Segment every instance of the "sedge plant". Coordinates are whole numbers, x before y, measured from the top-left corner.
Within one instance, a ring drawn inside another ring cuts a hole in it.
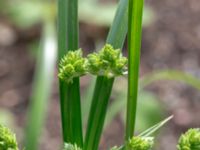
[[[101,137],[103,130],[108,105],[113,85],[115,78],[128,73],[128,83],[127,106],[126,124],[124,141],[121,146],[114,146],[109,150],[152,150],[154,142],[153,132],[154,133],[173,117],[171,116],[153,126],[136,136],[135,133],[135,123],[137,106],[138,88],[139,71],[142,28],[143,0],[120,0],[119,5],[105,44],[98,52],[91,53],[84,57],[84,51],[79,46],[78,6],[78,0],[58,0],[58,67],[58,71],[60,98],[61,121],[62,127],[62,150],[98,150]],[[27,127],[26,134],[25,149],[30,150],[36,150],[38,145],[38,139],[42,128],[45,115],[43,107],[47,103],[51,82],[48,82],[48,79],[52,79],[52,67],[48,68],[49,64],[45,58],[48,56],[46,52],[49,46],[44,45],[44,52],[42,56],[45,56],[41,67],[46,68],[38,76],[36,73],[36,78],[35,93],[32,99],[31,108],[29,114],[30,121]],[[93,93],[85,136],[83,133],[81,109],[81,101],[79,80],[81,76],[87,75],[87,73],[96,77],[96,81]],[[178,150],[200,150],[200,130],[198,129],[191,129],[180,137],[177,147]],[[15,136],[8,128],[0,125],[0,150],[18,150],[18,147]],[[123,47],[127,32],[128,30],[128,58],[124,57],[121,50]],[[44,27],[45,31],[51,31],[50,37],[55,36],[52,27],[52,19],[50,24]],[[50,65],[54,65],[55,56],[53,58]],[[45,93],[45,86],[47,90]],[[41,92],[43,93],[41,98]]]
[[[82,57],[82,51],[77,49],[70,49],[74,52],[68,51],[67,53],[60,61],[59,71],[61,98],[61,110],[63,130],[64,143],[72,144],[76,145],[84,150],[97,150],[98,148],[103,127],[108,104],[115,76],[123,75],[126,69],[127,59],[121,55],[120,50],[123,46],[128,27],[132,34],[128,36],[129,42],[133,39],[136,45],[129,45],[129,69],[131,82],[129,79],[130,92],[132,88],[134,92],[128,94],[128,104],[132,105],[127,110],[127,127],[125,143],[133,143],[134,140],[130,140],[133,135],[133,131],[136,112],[137,98],[137,87],[139,67],[139,59],[141,39],[142,13],[143,3],[139,3],[139,9],[134,12],[132,7],[138,7],[138,2],[134,1],[134,3],[127,0],[121,0],[114,20],[107,38],[106,45],[101,49],[99,53],[94,53],[90,54],[85,58]],[[82,139],[82,133],[80,127],[76,132],[71,128],[77,126],[70,115],[79,115],[73,117],[80,122],[79,127],[81,124],[80,109],[79,108],[79,112],[73,108],[75,104],[74,101],[78,102],[76,107],[80,108],[80,94],[78,92],[79,101],[72,94],[78,91],[71,91],[62,85],[74,85],[74,79],[89,73],[97,76],[96,83],[94,90],[93,96],[87,127],[84,143],[80,143],[80,139]],[[67,17],[63,15],[66,10],[64,9],[64,5],[69,6],[70,1],[59,1],[59,17],[65,17],[59,24],[60,29],[58,31],[62,34],[58,36],[59,49],[61,54],[63,55],[63,48],[67,48],[67,44],[69,45],[74,42],[69,40],[70,37],[72,39],[79,36],[65,33],[60,31],[71,32],[78,35],[78,31],[74,31],[74,27],[70,26],[75,19],[77,22],[77,16],[75,16],[70,12],[66,13]],[[71,21],[67,26],[66,22],[70,17]],[[136,57],[136,62],[132,61],[134,57]],[[131,75],[136,75],[132,80]],[[134,39],[133,37],[134,33],[137,37]],[[142,137],[139,141],[145,141]],[[130,149],[130,145],[124,147]],[[137,14],[136,18],[130,16],[136,16],[133,13]],[[79,137],[78,137],[77,131],[81,131],[79,133]],[[134,65],[134,70],[130,69]],[[137,23],[138,18],[141,20]],[[77,11],[77,7],[73,10]],[[136,30],[140,30],[139,34]],[[128,9],[129,11],[129,18],[128,17]],[[129,20],[129,27],[128,24],[128,18]],[[131,26],[135,23],[134,27]],[[73,138],[74,135],[77,139]],[[68,96],[64,96],[65,93]],[[76,38],[73,40],[77,41]],[[132,95],[134,95],[132,100]]]

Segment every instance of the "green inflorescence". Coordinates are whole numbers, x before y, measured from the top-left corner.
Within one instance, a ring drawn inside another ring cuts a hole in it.
[[[0,125],[0,150],[18,150],[18,146],[14,132],[13,134],[12,131],[6,127],[2,125]]]
[[[123,74],[126,69],[127,62],[127,58],[122,56],[121,51],[120,49],[114,49],[110,44],[106,44],[98,53],[95,53],[89,54],[87,58],[88,58],[87,68],[90,73],[96,75],[100,75],[109,77],[113,77],[121,75],[123,75]]]
[[[134,137],[132,138],[128,141],[126,146],[126,150],[151,150],[153,145],[153,138],[151,137]]]
[[[59,67],[59,73],[58,75],[60,79],[65,81],[69,83],[70,82],[72,82],[72,80],[74,77],[78,77],[84,75],[86,72],[86,59],[82,57],[82,51],[80,48],[79,50],[73,51],[69,51],[61,60]]]
[[[180,137],[177,147],[178,150],[200,150],[200,129],[198,128],[194,128],[196,129],[190,129],[184,134]]]
[[[93,53],[88,55],[87,58],[83,58],[82,54],[82,50],[80,49],[76,51],[69,51],[60,62],[59,70],[59,74],[58,75],[60,79],[65,81],[69,83],[73,81],[72,79],[75,77],[79,77],[87,73],[90,73],[96,75],[111,77],[115,77],[121,75],[125,72],[127,63],[127,58],[122,56],[120,49],[114,49],[111,45],[107,44],[97,53]]]
[[[74,145],[67,143],[65,143],[64,146],[63,150],[83,150],[80,148],[75,144]]]

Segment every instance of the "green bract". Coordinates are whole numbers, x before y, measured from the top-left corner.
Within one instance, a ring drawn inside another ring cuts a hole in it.
[[[0,150],[18,150],[18,147],[16,139],[15,134],[11,132],[11,130],[6,127],[2,125],[0,125]]]
[[[88,58],[87,69],[91,74],[103,76],[112,77],[118,76],[123,74],[123,73],[126,69],[127,60],[126,58],[122,56],[120,49],[114,49],[111,45],[107,44],[97,53],[95,53],[89,54],[87,58]]]
[[[153,145],[153,138],[151,137],[133,137],[133,138],[129,140],[126,147],[128,148],[125,150],[151,150]]]
[[[191,129],[189,130],[184,134],[180,137],[179,142],[177,146],[177,149],[180,150],[200,150],[200,129],[198,128],[194,129]]]
[[[74,145],[67,143],[65,143],[64,146],[63,150],[83,150],[80,148],[75,144]]]
[[[60,63],[59,66],[59,73],[58,75],[60,79],[65,81],[69,83],[70,82],[72,82],[72,80],[74,77],[78,77],[84,75],[86,72],[85,68],[86,70],[85,64],[86,66],[86,62],[85,58],[82,57],[82,50],[81,49],[74,51],[70,51],[62,58]]]

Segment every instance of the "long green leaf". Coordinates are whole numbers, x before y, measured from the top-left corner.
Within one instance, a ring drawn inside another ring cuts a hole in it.
[[[127,108],[126,128],[126,134],[125,136],[126,140],[127,140],[133,136],[135,124],[136,116],[137,103],[138,87],[139,70],[140,58],[141,38],[142,28],[143,0],[129,0],[129,6],[128,35],[128,89]]]
[[[109,100],[114,80],[114,78],[109,79],[106,77],[98,76],[96,82],[95,89],[92,101],[92,105],[90,109],[90,112],[88,122],[88,128],[87,126],[85,141],[84,146],[84,150],[97,150],[99,145],[100,138],[102,133],[105,117],[108,104],[108,100]],[[122,48],[124,43],[125,37],[127,32],[128,4],[128,0],[120,0],[118,9],[117,10],[113,23],[107,38],[107,43],[111,44],[114,48]]]
[[[62,126],[63,138],[64,142],[72,143],[76,143],[77,145],[81,147],[83,146],[82,127],[81,111],[80,102],[80,95],[79,78],[74,78],[72,83],[65,83],[64,81],[60,81],[60,102],[61,108]],[[63,57],[66,52],[70,50],[77,50],[78,48],[78,1],[76,0],[71,1],[69,0],[59,0],[58,3],[58,40],[59,56],[59,60]]]
[[[46,110],[48,106],[48,102],[50,94],[52,82],[53,82],[53,78],[54,70],[56,63],[56,43],[55,35],[56,37],[55,29],[53,21],[51,22],[45,22],[43,36],[42,47],[38,54],[38,58],[37,62],[35,75],[34,80],[32,97],[31,98],[30,107],[28,115],[27,126],[25,134],[25,148],[28,150],[36,150],[38,145],[39,137],[41,133],[44,121],[46,114]]]

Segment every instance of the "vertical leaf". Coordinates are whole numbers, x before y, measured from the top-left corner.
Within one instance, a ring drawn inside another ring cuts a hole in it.
[[[86,133],[85,141],[84,146],[84,150],[97,150],[99,145],[100,138],[102,133],[105,117],[108,104],[108,100],[109,100],[114,80],[114,78],[107,79],[109,78],[102,76],[98,76],[96,80],[96,83],[93,98],[88,121],[88,125]],[[113,23],[108,35],[107,39],[107,43],[112,45],[115,48],[122,48],[123,46],[127,31],[128,17],[128,0],[120,0],[118,9],[117,10]]]
[[[65,83],[64,81],[60,81],[60,100],[61,110],[62,126],[63,138],[64,142],[75,143],[79,146],[82,147],[83,143],[82,132],[82,123],[81,114],[80,99],[80,95],[79,78],[74,78],[72,83]],[[66,52],[70,50],[77,50],[78,48],[78,0],[59,0],[58,3],[58,40],[59,56],[59,60],[63,57]]]
[[[135,124],[136,116],[137,103],[138,87],[139,70],[140,58],[141,38],[142,28],[142,24],[143,4],[143,0],[129,0],[128,27],[128,89],[127,108],[126,128],[126,137],[125,135],[126,140],[127,140],[133,136]]]
[[[36,150],[37,148],[39,137],[41,133],[44,121],[46,114],[46,110],[48,105],[48,101],[50,94],[53,78],[54,70],[56,62],[56,48],[55,29],[53,21],[49,22],[48,21],[44,23],[43,34],[42,47],[38,54],[38,58],[37,62],[35,75],[33,87],[33,91],[30,104],[30,108],[28,114],[27,126],[25,134],[25,145],[26,149],[31,150]]]

